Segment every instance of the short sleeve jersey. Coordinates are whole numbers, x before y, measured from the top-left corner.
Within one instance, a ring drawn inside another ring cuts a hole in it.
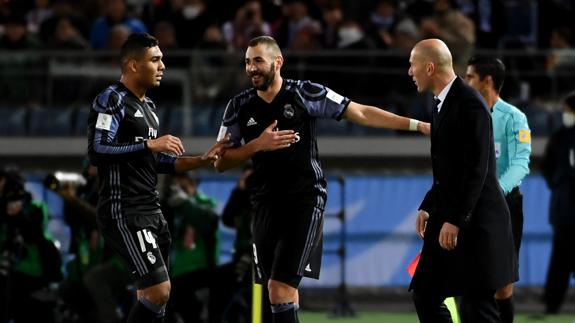
[[[287,148],[273,151],[256,153],[252,158],[254,166],[253,180],[255,191],[253,197],[254,201],[286,199],[314,199],[318,194],[326,195],[326,183],[318,156],[316,125],[317,118],[329,118],[340,120],[350,100],[324,86],[306,81],[283,79],[281,90],[269,104],[259,97],[255,88],[248,89],[230,100],[226,109],[219,137],[229,133],[235,147],[255,139],[270,125],[277,119],[277,130],[294,130],[297,141]]]
[[[99,186],[98,216],[110,216],[114,218],[144,214],[160,213],[159,196],[156,188],[157,180],[157,173],[172,173],[174,169],[175,158],[162,153],[154,154],[146,147],[145,140],[157,138],[159,123],[154,103],[146,97],[142,102],[121,83],[116,83],[107,88],[97,96],[93,102],[88,119],[88,151],[90,162],[98,168]]]

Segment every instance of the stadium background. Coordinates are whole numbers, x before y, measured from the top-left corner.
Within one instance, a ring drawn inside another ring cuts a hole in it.
[[[404,269],[422,245],[413,231],[415,211],[431,182],[427,139],[407,133],[368,129],[342,122],[323,120],[319,124],[319,147],[323,165],[330,177],[328,211],[331,216],[325,226],[327,244],[321,281],[305,281],[303,292],[310,308],[330,309],[342,303],[341,284],[345,280],[347,296],[355,308],[384,308],[411,311],[405,287],[410,279]],[[29,189],[35,196],[48,202],[51,213],[50,227],[65,248],[68,233],[61,217],[61,200],[40,185],[44,175],[58,171],[81,173],[85,151],[85,121],[92,98],[105,86],[119,77],[116,53],[112,40],[100,49],[90,43],[90,33],[77,28],[86,46],[73,49],[42,35],[27,18],[27,37],[39,39],[36,43],[13,49],[2,40],[0,58],[0,164],[17,164],[27,175]],[[527,114],[534,138],[531,171],[521,187],[525,197],[525,231],[521,257],[521,280],[516,293],[520,311],[536,312],[550,252],[550,227],[547,222],[549,192],[538,171],[538,165],[547,137],[561,125],[561,97],[575,85],[572,21],[568,20],[574,9],[570,1],[501,1],[490,1],[499,30],[495,46],[479,36],[482,25],[470,7],[483,1],[458,1],[458,10],[476,24],[476,37],[467,47],[474,53],[501,57],[509,69],[502,96]],[[313,22],[301,32],[299,42],[285,44],[283,77],[307,79],[326,85],[358,102],[373,104],[402,115],[429,121],[431,95],[418,95],[407,73],[410,42],[380,45],[369,32],[368,24],[379,1],[333,1],[364,34],[352,44],[328,44],[323,32],[329,29],[324,14],[330,6],[329,1],[306,1],[310,16],[322,27],[316,31]],[[193,29],[172,29],[177,45],[163,47],[167,68],[162,86],[149,92],[159,107],[162,132],[182,136],[188,154],[200,153],[214,141],[227,99],[248,85],[243,69],[243,47],[225,39],[225,23],[238,18],[244,1],[213,1],[185,0],[184,5],[202,4],[210,23],[181,25],[187,28],[211,29],[212,23],[221,27],[223,38],[215,41]],[[423,37],[421,23],[427,14],[434,15],[433,1],[388,1],[394,5],[397,17],[412,17],[414,27],[406,23],[390,31],[395,36]],[[205,169],[197,173],[202,177],[201,191],[217,199],[221,210],[234,183],[237,173],[221,176]],[[127,13],[141,19],[151,32],[159,32],[159,18],[168,1],[133,1],[128,1]],[[56,17],[61,5],[88,22],[97,20],[98,13],[105,15],[105,2],[54,0],[50,5]],[[17,24],[36,8],[34,1],[2,1],[0,8],[0,30],[5,36],[8,24]],[[286,7],[295,1],[261,1],[263,21],[269,22],[270,30],[285,16]],[[223,229],[223,250],[230,250],[233,233]],[[341,256],[334,251],[343,246],[346,250],[344,276],[341,271]],[[345,214],[345,236],[342,244],[342,222],[336,217],[343,210]],[[574,311],[572,291],[564,310]],[[181,34],[195,38],[196,42],[183,41]],[[88,8],[95,3],[96,10],[88,15]],[[563,36],[566,46],[557,40]]]

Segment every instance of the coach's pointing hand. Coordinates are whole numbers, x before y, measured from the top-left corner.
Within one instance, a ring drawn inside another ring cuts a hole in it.
[[[271,151],[288,147],[297,140],[293,130],[274,130],[278,124],[277,120],[273,120],[275,121],[263,131],[261,135],[257,138],[260,151]]]
[[[170,135],[165,135],[161,137],[156,139],[151,139],[147,141],[147,145],[149,149],[153,152],[158,152],[171,153],[177,156],[181,156],[185,151],[181,140],[177,137]]]

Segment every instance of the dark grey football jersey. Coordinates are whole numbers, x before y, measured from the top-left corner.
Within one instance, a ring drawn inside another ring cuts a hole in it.
[[[157,138],[159,123],[154,103],[147,97],[142,102],[121,83],[117,83],[110,86],[97,96],[93,102],[88,119],[88,152],[91,163],[98,167],[99,185],[98,215],[117,218],[127,215],[149,214],[159,212],[159,196],[156,188],[157,182],[157,173],[172,173],[174,169],[175,158],[162,153],[154,154],[146,147],[144,140]]]
[[[326,195],[325,180],[318,156],[316,125],[317,118],[332,118],[340,121],[350,100],[321,85],[303,81],[284,79],[281,90],[271,103],[267,103],[258,96],[255,88],[244,91],[229,101],[224,117],[219,137],[229,132],[233,144],[237,146],[257,138],[274,120],[278,121],[277,130],[283,130],[292,129],[296,134],[296,142],[287,148],[274,151],[257,153],[252,158],[254,166],[253,182],[255,186],[254,200],[286,198],[315,198],[316,194]]]

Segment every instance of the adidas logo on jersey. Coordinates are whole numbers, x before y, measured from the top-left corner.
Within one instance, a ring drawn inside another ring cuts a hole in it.
[[[252,126],[257,125],[257,122],[252,118],[254,117],[250,117],[250,118],[247,123],[247,126]]]
[[[138,110],[134,113],[134,117],[143,117],[143,115],[140,110]]]
[[[305,271],[310,272],[312,271],[311,266],[310,268],[310,264],[307,264],[306,268],[305,266]]]

